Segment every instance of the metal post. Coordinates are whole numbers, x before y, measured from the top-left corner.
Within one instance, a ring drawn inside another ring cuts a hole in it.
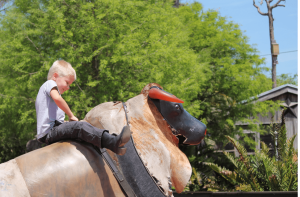
[[[278,136],[278,132],[276,131],[274,132],[275,136],[275,151],[276,161],[278,161],[278,153],[277,144]]]

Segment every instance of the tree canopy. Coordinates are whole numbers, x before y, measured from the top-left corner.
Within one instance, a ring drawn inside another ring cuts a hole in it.
[[[190,113],[207,124],[210,137],[218,141],[224,140],[225,135],[233,136],[241,131],[233,125],[236,120],[245,120],[249,115],[268,110],[267,104],[243,104],[244,101],[268,89],[271,83],[261,72],[266,68],[260,67],[264,60],[259,58],[256,54],[256,49],[247,43],[247,39],[237,25],[223,17],[214,11],[203,11],[201,4],[196,3],[174,9],[169,1],[107,0],[84,1],[64,0],[15,0],[13,5],[0,17],[0,83],[1,87],[0,104],[0,163],[24,153],[25,143],[36,135],[36,118],[34,102],[39,88],[46,80],[48,70],[54,61],[58,59],[63,59],[71,63],[77,73],[77,79],[63,96],[76,116],[82,119],[89,110],[100,103],[119,100],[124,101],[137,95],[145,85],[152,82],[159,83],[164,89],[185,101],[184,106]]]
[[[238,121],[249,121],[248,117],[271,110],[275,110],[278,106],[274,105],[271,109],[267,103],[256,103],[250,102],[253,97],[269,89],[271,85],[270,80],[263,73],[267,68],[260,66],[265,62],[257,54],[257,50],[247,43],[248,39],[242,32],[237,24],[227,20],[219,15],[216,11],[211,11],[203,12],[201,4],[195,3],[190,6],[182,7],[179,11],[188,29],[190,30],[189,39],[190,48],[194,50],[198,57],[199,64],[203,65],[201,72],[206,75],[203,80],[196,83],[200,87],[194,90],[189,96],[190,103],[189,107],[194,116],[206,123],[208,127],[208,131],[211,135],[211,138],[218,142],[226,142],[225,135],[233,136],[237,133],[243,135],[242,130],[233,124]],[[252,124],[252,130],[259,131],[258,125]],[[254,118],[252,122],[253,123],[258,121]],[[249,101],[246,106],[245,101]]]
[[[277,79],[277,85],[279,86],[287,84],[298,85],[298,74],[294,74],[294,76],[290,76],[289,74],[282,74],[278,76],[277,75],[276,81]]]

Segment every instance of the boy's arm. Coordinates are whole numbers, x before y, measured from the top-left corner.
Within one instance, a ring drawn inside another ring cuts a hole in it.
[[[55,86],[55,88],[52,88],[51,92],[50,90],[50,95],[51,97],[59,108],[65,112],[69,117],[69,120],[72,121],[78,121],[78,118],[74,116],[68,105],[64,99],[59,95],[58,91]]]

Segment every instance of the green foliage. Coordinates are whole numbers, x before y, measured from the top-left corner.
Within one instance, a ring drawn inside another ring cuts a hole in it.
[[[178,21],[174,11],[168,3],[157,3],[153,4],[140,1],[109,1],[101,0],[94,2],[64,1],[33,1],[21,0],[16,2],[16,7],[7,14],[3,26],[2,37],[12,38],[3,40],[2,46],[9,47],[1,51],[4,57],[3,63],[13,65],[14,71],[21,75],[20,81],[25,80],[29,89],[34,90],[31,98],[35,97],[36,91],[45,80],[48,69],[55,60],[61,58],[70,62],[76,70],[78,78],[73,86],[73,90],[66,93],[65,98],[81,119],[89,109],[100,103],[115,100],[125,100],[138,94],[146,83],[155,81],[167,86],[179,86],[184,79],[191,71],[191,65],[195,65],[196,56],[188,47],[183,24]],[[17,56],[11,55],[12,50]],[[156,70],[165,72],[155,73]],[[182,66],[187,68],[181,71]],[[33,73],[29,78],[28,73]]]
[[[0,125],[0,163],[11,159],[25,153],[25,149],[24,144],[26,144],[28,140],[33,138],[36,133],[36,130],[34,130],[33,124],[35,121],[32,117],[33,114],[35,114],[34,105],[32,101],[29,101],[22,98],[0,97],[0,114],[1,118]],[[27,106],[31,106],[31,108]]]
[[[248,38],[244,36],[238,25],[220,16],[216,11],[209,11],[203,12],[202,5],[198,3],[180,8],[181,18],[189,30],[189,42],[190,46],[198,56],[198,61],[204,68],[200,71],[204,73],[205,77],[198,77],[197,87],[193,87],[194,91],[189,94],[190,100],[188,100],[187,108],[190,113],[207,124],[208,129],[207,131],[212,139],[218,143],[224,141],[225,135],[233,136],[237,134],[243,136],[242,130],[234,124],[239,121],[248,122],[254,131],[261,132],[261,129],[257,125],[258,120],[256,115],[263,112],[264,113],[270,110],[274,112],[280,106],[271,101],[254,103],[250,101],[255,100],[255,96],[270,89],[271,81],[261,72],[268,69],[260,66],[264,61],[264,59],[260,59],[255,48],[248,44]],[[249,119],[250,115],[254,118]]]
[[[160,83],[167,91],[177,94],[179,90],[189,86],[183,82],[194,77],[193,68],[201,69],[201,65],[196,62],[197,56],[189,47],[187,32],[177,13],[178,9],[173,9],[170,3],[162,1],[157,2],[153,1],[98,0],[90,2],[66,0],[61,1],[25,0],[16,0],[15,5],[0,18],[0,43],[1,83],[2,96],[9,98],[14,98],[14,110],[3,102],[3,113],[0,118],[1,130],[0,140],[6,144],[6,136],[12,136],[12,134],[26,133],[27,140],[33,137],[31,133],[36,127],[34,102],[39,88],[46,80],[48,71],[53,62],[58,59],[63,59],[71,63],[77,72],[77,79],[72,85],[70,91],[66,92],[63,96],[77,117],[82,119],[89,110],[100,103],[116,100],[124,101],[139,94],[143,87],[150,82]],[[8,125],[6,115],[11,109],[13,114],[10,118],[15,120],[15,124]],[[17,155],[7,155],[0,163]],[[34,120],[24,121],[28,116]],[[25,147],[26,142],[22,141],[21,146]],[[180,98],[186,99],[181,92]],[[6,153],[11,149],[4,148]]]
[[[201,4],[196,3],[176,9],[172,8],[172,1],[104,0],[85,1],[63,0],[15,0],[13,5],[4,13],[0,13],[0,74],[1,100],[0,127],[0,163],[23,153],[21,146],[25,148],[25,142],[34,136],[36,125],[34,103],[39,87],[45,82],[48,71],[53,62],[58,59],[63,59],[71,63],[77,72],[77,79],[63,96],[76,116],[82,119],[89,110],[100,103],[117,100],[124,101],[137,95],[146,84],[153,82],[159,83],[166,91],[170,92],[185,101],[184,106],[190,113],[207,124],[210,137],[218,142],[228,135],[242,134],[240,128],[235,126],[236,121],[251,121],[254,131],[261,130],[256,125],[255,115],[270,110],[270,104],[274,110],[278,105],[270,103],[256,103],[250,98],[266,90],[270,82],[261,72],[266,69],[260,66],[264,60],[260,59],[255,48],[247,44],[247,40],[237,25],[213,11],[203,11]],[[247,120],[250,115],[255,117],[251,120]]]
[[[277,148],[280,156],[279,160],[274,156],[270,157],[268,146],[262,142],[261,143],[262,151],[256,150],[254,155],[248,156],[246,149],[234,139],[228,136],[226,136],[233,144],[237,149],[240,155],[237,159],[225,152],[224,153],[227,157],[235,166],[234,170],[229,170],[216,164],[207,162],[206,165],[210,166],[214,171],[218,173],[228,181],[234,185],[236,185],[236,190],[247,191],[297,191],[298,187],[297,180],[298,182],[297,173],[298,167],[297,151],[293,147],[293,142],[296,136],[295,135],[287,141],[286,141]],[[285,127],[283,124],[279,133],[283,136],[286,134]]]
[[[192,173],[189,184],[186,187],[186,191],[234,191],[234,185],[212,170],[209,166],[205,165],[205,162],[215,163],[221,166],[226,166],[227,170],[228,169],[234,170],[234,165],[231,164],[229,159],[221,152],[217,152],[214,148],[214,142],[208,139],[198,147],[192,146],[184,146],[180,147],[187,155],[191,163],[192,167]]]
[[[298,74],[296,74],[293,76],[289,76],[289,74],[282,74],[276,77],[276,82],[278,87],[282,85],[289,84],[290,84],[298,86]]]

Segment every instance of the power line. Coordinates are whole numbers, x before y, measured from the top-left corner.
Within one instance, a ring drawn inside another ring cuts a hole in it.
[[[286,53],[295,52],[299,50],[295,50],[293,51],[288,51],[279,53],[279,54]],[[266,56],[271,55],[273,54],[267,54],[263,55],[259,55],[262,56]]]

